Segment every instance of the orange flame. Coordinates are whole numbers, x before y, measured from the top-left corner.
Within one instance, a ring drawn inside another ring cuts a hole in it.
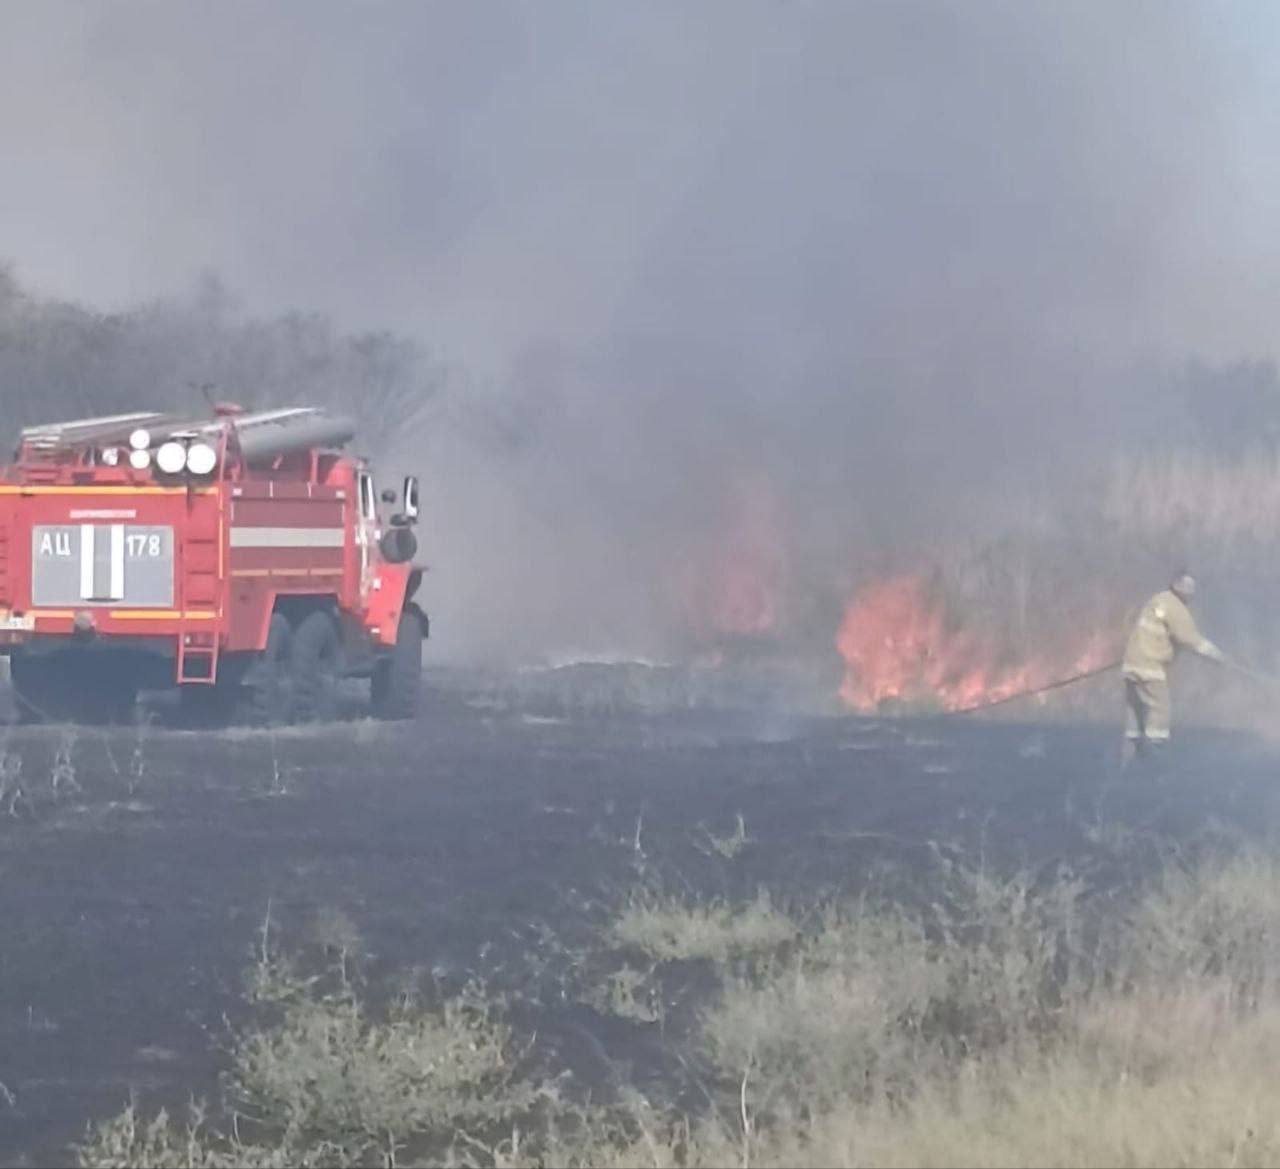
[[[776,581],[771,564],[747,552],[739,552],[737,557],[723,561],[713,582],[712,596],[710,600],[710,623],[717,633],[729,635],[763,635],[773,631],[777,621]]]
[[[719,537],[684,565],[684,605],[691,627],[707,640],[762,637],[776,633],[782,622],[788,572],[785,542],[776,499],[763,483],[737,483],[727,503],[727,522]]]
[[[851,708],[864,711],[877,709],[885,701],[933,701],[952,711],[1005,699],[1101,665],[1106,659],[1106,644],[1095,636],[1071,664],[1037,662],[1016,666],[1000,665],[996,653],[971,634],[951,628],[943,604],[931,596],[920,579],[913,576],[898,576],[872,585],[861,591],[847,608],[835,642],[846,666],[840,697]]]

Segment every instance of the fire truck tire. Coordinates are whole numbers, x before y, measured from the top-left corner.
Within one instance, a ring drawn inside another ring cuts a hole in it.
[[[316,610],[304,618],[294,634],[291,659],[293,682],[295,717],[302,722],[331,721],[337,714],[338,683],[342,656],[342,646],[338,627],[328,611]]]
[[[293,712],[292,679],[290,665],[292,652],[293,632],[288,620],[279,612],[271,617],[266,645],[244,672],[236,705],[236,720],[262,725],[277,725],[290,722]]]
[[[421,702],[423,629],[420,618],[410,605],[401,616],[398,626],[396,643],[389,654],[377,663],[372,678],[372,702],[375,716],[390,720],[405,720],[415,718]]]

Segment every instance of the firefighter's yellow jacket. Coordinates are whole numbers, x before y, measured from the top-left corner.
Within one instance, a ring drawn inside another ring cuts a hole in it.
[[[1127,643],[1122,664],[1122,674],[1139,680],[1158,681],[1167,679],[1167,668],[1179,650],[1184,649],[1216,661],[1225,660],[1222,652],[1200,633],[1186,604],[1172,590],[1166,590],[1151,598],[1141,611]]]

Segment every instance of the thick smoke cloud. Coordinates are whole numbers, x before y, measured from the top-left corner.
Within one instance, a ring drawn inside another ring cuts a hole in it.
[[[0,138],[5,144],[0,246],[26,287],[111,309],[175,293],[201,269],[215,269],[258,315],[317,308],[354,331],[391,327],[445,354],[454,373],[423,428],[391,454],[427,474],[441,648],[449,653],[666,652],[687,644],[713,582],[739,566],[785,595],[790,627],[831,635],[829,606],[866,561],[990,516],[989,498],[1052,488],[1071,469],[1122,442],[1163,441],[1174,424],[1161,386],[1189,359],[1269,358],[1275,349],[1267,306],[1280,264],[1270,235],[1276,20],[1267,7],[1079,4],[305,5],[14,5],[0,14]]]

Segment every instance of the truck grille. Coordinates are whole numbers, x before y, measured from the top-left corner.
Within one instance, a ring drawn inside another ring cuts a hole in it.
[[[32,604],[37,607],[77,607],[99,605],[128,605],[140,607],[172,607],[174,599],[174,540],[171,526],[123,524],[77,524],[69,525],[37,525],[32,528]]]

